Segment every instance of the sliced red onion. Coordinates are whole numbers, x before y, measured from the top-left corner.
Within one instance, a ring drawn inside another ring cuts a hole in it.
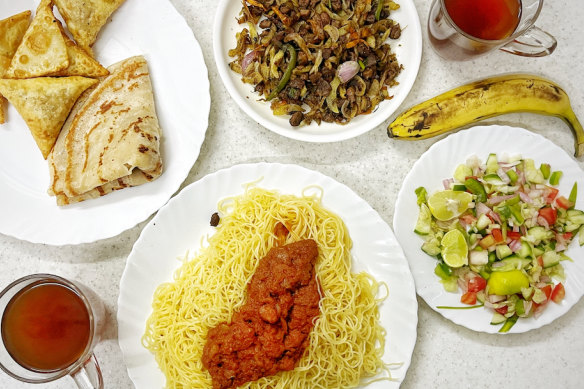
[[[538,224],[546,229],[549,229],[549,224],[546,219],[540,216],[538,216],[537,219],[537,224]]]
[[[476,211],[477,217],[479,217],[483,214],[488,214],[491,210],[488,206],[483,203],[478,202],[476,206]]]
[[[242,72],[245,72],[247,68],[259,55],[260,54],[258,50],[252,50],[252,51],[245,55],[243,59],[241,64]]]
[[[457,281],[458,285],[460,288],[463,294],[467,292],[468,290],[468,285],[467,281],[464,280],[460,278]]]
[[[510,183],[510,179],[508,175],[504,172],[502,168],[497,169],[497,172],[496,172],[499,177],[505,184],[509,184]]]
[[[359,62],[355,61],[346,61],[339,66],[337,70],[338,70],[338,76],[341,82],[341,83],[345,83],[352,79],[358,72],[360,68]]]
[[[520,240],[512,240],[509,244],[509,248],[513,251],[511,252],[516,252],[521,249],[522,245],[522,244]]]
[[[520,231],[522,235],[526,235],[527,233],[527,228],[524,224],[520,226]]]
[[[489,218],[490,217],[498,223],[501,224],[501,220],[498,214],[490,210],[488,213]]]
[[[453,182],[455,181],[451,178],[447,179],[444,179],[442,182],[445,190],[451,189],[451,184],[455,183]]]
[[[532,301],[528,301],[524,300],[523,302],[524,304],[524,309],[525,315],[528,315],[530,312],[532,308]]]
[[[497,196],[493,196],[487,200],[488,204],[493,205],[499,204],[500,203],[504,201],[515,197],[515,194],[511,194],[513,195],[505,195]]]
[[[518,192],[521,200],[526,203],[532,204],[533,202],[532,198],[527,194],[521,191]]]
[[[497,295],[491,294],[487,296],[487,301],[492,304],[495,304],[501,301],[505,300],[506,296],[502,295]]]

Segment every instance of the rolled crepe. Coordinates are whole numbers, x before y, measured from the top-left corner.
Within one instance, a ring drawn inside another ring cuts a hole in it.
[[[155,109],[152,88],[147,63],[144,57],[138,56],[126,59],[109,67],[110,75],[102,79],[96,87],[85,92],[77,102],[67,120],[48,159],[51,180],[48,193],[57,197],[57,205],[64,205],[99,197],[119,189],[143,184],[159,177],[162,172],[162,162],[160,154],[160,143],[161,131]]]

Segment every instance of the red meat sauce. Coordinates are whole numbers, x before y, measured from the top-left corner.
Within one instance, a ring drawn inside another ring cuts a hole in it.
[[[246,289],[247,300],[238,312],[234,313],[230,323],[224,322],[209,330],[206,343],[203,350],[202,363],[211,375],[214,389],[234,388],[251,381],[283,371],[292,370],[309,344],[309,334],[320,311],[319,307],[320,295],[314,267],[318,254],[318,249],[315,240],[303,240],[280,247],[272,248],[260,262]]]

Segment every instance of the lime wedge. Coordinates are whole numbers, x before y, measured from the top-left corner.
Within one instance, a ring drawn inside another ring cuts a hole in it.
[[[469,208],[469,206],[473,199],[473,195],[471,193],[460,191],[445,190],[434,193],[428,200],[428,205],[432,214],[437,220],[444,221],[449,220],[460,215]]]
[[[442,249],[442,257],[445,263],[452,268],[457,268],[468,264],[468,245],[462,232],[455,229],[447,232],[442,239],[441,243]]]

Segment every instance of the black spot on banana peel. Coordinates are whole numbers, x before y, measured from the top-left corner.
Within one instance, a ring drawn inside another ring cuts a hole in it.
[[[485,119],[504,114],[518,112],[528,112],[559,117],[567,123],[573,132],[575,143],[575,156],[580,158],[584,153],[584,131],[571,107],[569,97],[562,88],[553,82],[542,77],[528,74],[506,74],[492,77],[455,88],[419,104],[402,113],[388,126],[388,135],[392,138],[408,140],[424,139],[436,136]]]

